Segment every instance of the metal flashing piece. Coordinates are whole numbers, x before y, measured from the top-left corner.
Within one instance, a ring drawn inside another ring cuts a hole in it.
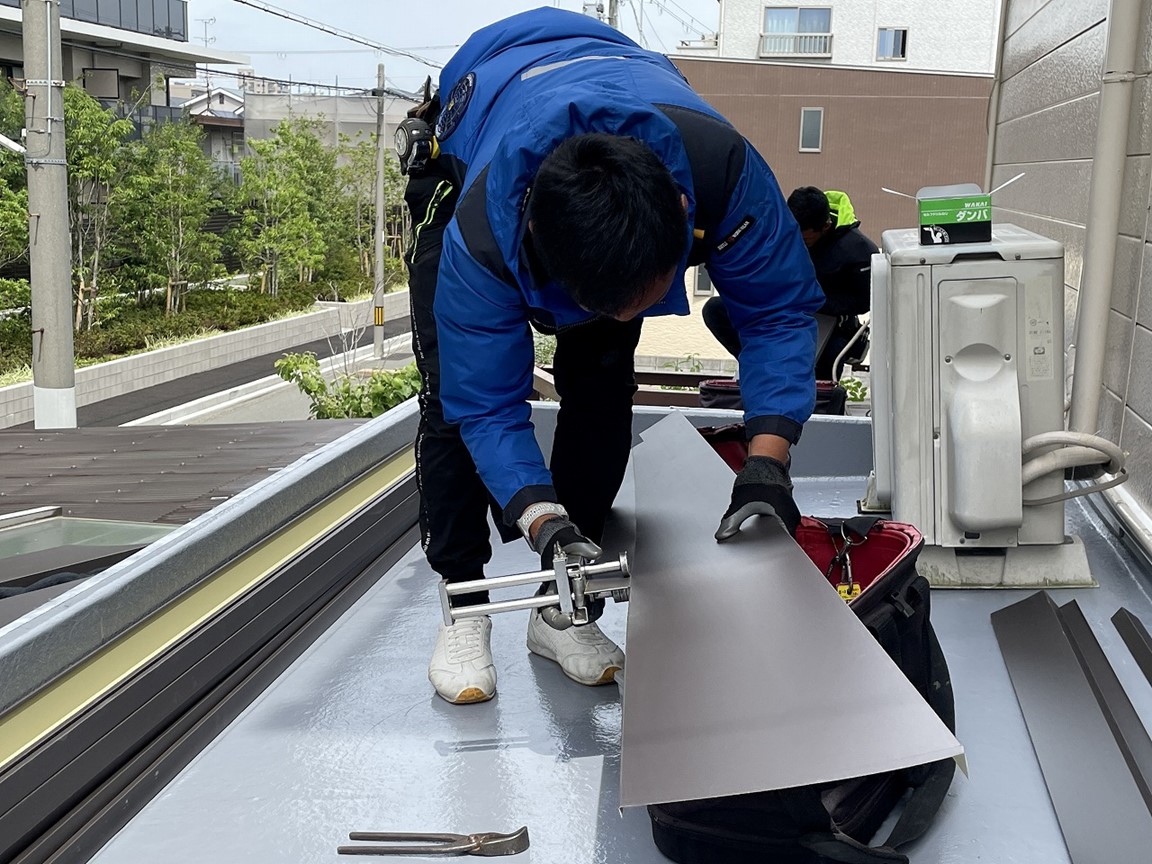
[[[645,433],[634,453],[637,533],[628,625],[628,681],[623,708],[620,807],[733,795],[832,781],[932,762],[961,755],[962,747],[797,544],[769,519],[752,520],[736,539],[718,545],[712,534],[729,501],[733,474],[683,416],[669,416]]]
[[[1152,739],[1095,636],[1087,619],[1076,600],[1059,608],[1062,624],[1100,707],[1135,781],[1147,808],[1152,814]]]
[[[1070,856],[1078,864],[1102,860],[1117,861],[1144,861],[1152,844],[1152,818],[1065,631],[1058,609],[1047,593],[1041,592],[992,614],[992,624],[1036,753]]]
[[[1152,683],[1152,637],[1145,626],[1138,618],[1125,608],[1120,608],[1113,617],[1112,621],[1139,667],[1151,685]]]

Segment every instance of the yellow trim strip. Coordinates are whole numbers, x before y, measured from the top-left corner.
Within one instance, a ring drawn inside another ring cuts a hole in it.
[[[306,513],[108,645],[48,687],[0,718],[0,771],[78,715],[236,601],[308,548],[316,539],[331,532],[355,512],[403,479],[414,470],[414,452],[410,449],[392,458]]]
[[[424,220],[414,229],[412,249],[412,262],[415,262],[418,252],[418,244],[421,231],[431,223],[439,206],[452,191],[452,184],[446,180],[442,180],[438,184],[430,201]]]

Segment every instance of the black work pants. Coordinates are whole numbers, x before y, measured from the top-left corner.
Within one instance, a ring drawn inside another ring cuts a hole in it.
[[[443,233],[452,217],[458,194],[451,181],[433,167],[408,181],[405,198],[412,215],[413,237],[408,256],[413,345],[423,385],[419,398],[420,420],[416,448],[422,546],[432,569],[450,582],[480,579],[492,553],[487,515],[490,509],[505,543],[520,536],[516,528],[503,523],[502,513],[481,480],[457,427],[445,421],[440,396],[440,363],[434,309]],[[553,372],[560,403],[550,467],[559,502],[566,507],[573,522],[591,539],[599,542],[609,510],[623,480],[632,440],[632,400],[635,393],[634,356],[640,333],[640,321],[597,320],[559,331]],[[487,602],[486,593],[459,597],[459,603]]]
[[[702,316],[706,326],[717,341],[735,358],[739,357],[741,346],[739,336],[720,297],[712,297],[703,305]],[[832,380],[835,360],[854,335],[860,324],[859,320],[853,316],[842,319],[815,362],[814,373],[816,380],[823,381]],[[861,359],[855,355],[846,359]]]

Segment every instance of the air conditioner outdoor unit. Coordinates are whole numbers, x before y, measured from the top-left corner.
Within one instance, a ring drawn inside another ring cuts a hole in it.
[[[1061,243],[1006,223],[996,226],[990,243],[922,246],[918,230],[888,231],[883,236],[883,251],[873,257],[871,375],[874,469],[861,510],[885,513],[919,528],[927,540],[920,567],[934,585],[1094,585],[1082,544],[1065,534],[1063,471],[1050,472],[1026,483],[1025,447],[1048,451],[1035,436],[1064,431],[1064,263]]]

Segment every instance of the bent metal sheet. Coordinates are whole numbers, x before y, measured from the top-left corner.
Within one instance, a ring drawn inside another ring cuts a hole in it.
[[[733,474],[684,417],[674,413],[647,431],[634,453],[637,535],[628,624],[627,685],[624,689],[620,805],[625,807],[765,791],[838,780],[961,756],[963,748],[796,543],[770,519],[751,519],[737,539],[719,545],[712,536],[730,498]]]

